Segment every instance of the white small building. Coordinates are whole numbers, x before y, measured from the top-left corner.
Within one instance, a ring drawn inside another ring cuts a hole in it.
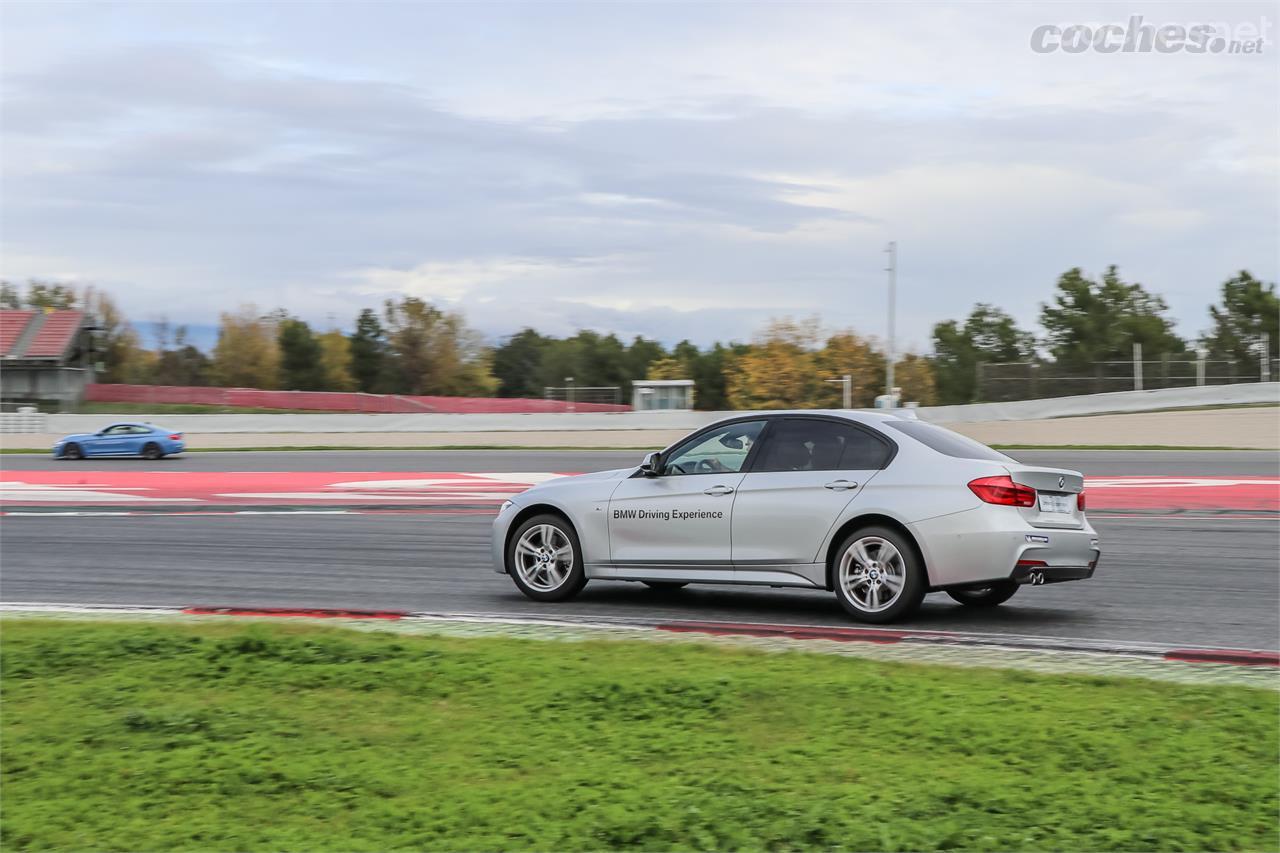
[[[633,410],[638,411],[650,411],[663,410],[686,411],[693,409],[694,389],[694,381],[686,379],[674,380],[642,380],[633,382]]]

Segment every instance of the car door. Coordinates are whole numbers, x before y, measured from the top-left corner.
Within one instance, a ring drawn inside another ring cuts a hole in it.
[[[125,454],[127,445],[131,438],[129,425],[114,425],[107,428],[86,443],[90,455],[99,456],[116,456]]]
[[[766,421],[762,419],[748,419],[716,425],[690,437],[661,457],[659,476],[635,476],[622,481],[611,497],[609,508],[610,561],[616,569],[687,568],[724,572],[724,580],[731,580],[731,518],[735,493]]]
[[[789,416],[774,420],[763,437],[758,456],[739,485],[731,523],[732,553],[736,577],[745,580],[766,580],[758,575],[772,571],[821,578],[819,549],[836,520],[872,478],[889,462],[895,449],[888,439],[843,417]]]
[[[143,449],[148,442],[154,439],[152,427],[140,425],[133,425],[129,427],[121,447],[121,453],[128,455],[141,455]]]

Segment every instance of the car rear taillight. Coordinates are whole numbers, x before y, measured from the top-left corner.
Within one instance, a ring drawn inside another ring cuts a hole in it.
[[[182,439],[182,433],[175,433],[168,436],[170,440],[178,441]]]
[[[968,487],[980,500],[991,504],[1022,507],[1033,507],[1036,503],[1036,493],[1034,489],[1014,482],[1009,476],[994,476],[976,479],[968,483]]]
[[[1077,511],[1084,512],[1086,508],[1086,498],[1083,490],[1077,494]]]

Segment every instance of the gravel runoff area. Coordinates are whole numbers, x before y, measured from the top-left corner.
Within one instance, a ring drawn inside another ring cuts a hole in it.
[[[1034,420],[947,424],[951,428],[989,444],[1047,446],[1116,446],[1227,447],[1247,449],[1280,449],[1280,407],[1252,407],[1246,408],[1156,412]],[[686,430],[609,429],[605,430],[504,431],[362,432],[187,433],[191,448],[350,447],[430,447],[463,446],[496,447],[661,448],[688,434]],[[11,449],[48,448],[58,436],[39,434],[11,434],[0,437],[0,446]],[[280,415],[283,424],[292,416]],[[104,424],[114,417],[103,415]]]

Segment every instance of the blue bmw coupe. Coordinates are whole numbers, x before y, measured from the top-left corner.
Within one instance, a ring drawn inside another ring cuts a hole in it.
[[[94,433],[68,435],[56,442],[53,448],[53,457],[61,459],[80,459],[92,457],[104,457],[135,456],[153,460],[185,451],[184,434],[143,423],[116,423]]]

